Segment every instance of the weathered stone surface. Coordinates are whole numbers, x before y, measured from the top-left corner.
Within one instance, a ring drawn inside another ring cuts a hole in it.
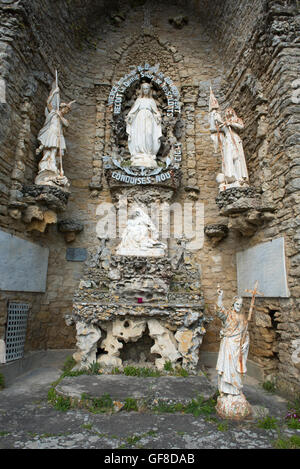
[[[261,356],[267,344],[263,338],[262,327],[254,328],[253,357],[267,369],[276,372],[283,388],[294,392],[299,386],[299,374],[292,361],[292,341],[299,337],[296,320],[299,309],[299,268],[289,263],[299,253],[300,243],[297,237],[299,210],[297,163],[299,153],[297,108],[299,87],[296,40],[299,27],[295,3],[231,0],[225,3],[205,0],[197,3],[185,2],[185,6],[163,2],[151,6],[151,13],[145,18],[143,8],[128,9],[118,29],[110,21],[113,3],[76,0],[76,9],[66,0],[58,2],[31,0],[2,4],[1,13],[1,110],[0,137],[1,145],[0,224],[10,233],[23,233],[26,229],[21,216],[27,205],[9,205],[18,203],[22,184],[31,185],[38,169],[35,154],[37,132],[44,120],[44,105],[57,67],[60,73],[63,99],[77,99],[68,136],[69,153],[63,161],[72,189],[67,217],[80,218],[87,228],[80,236],[84,246],[91,247],[96,243],[94,225],[99,221],[94,206],[103,201],[111,201],[103,174],[102,157],[116,151],[111,109],[106,104],[113,85],[126,74],[132,65],[160,63],[161,70],[175,82],[181,97],[181,117],[173,127],[175,137],[182,140],[182,184],[200,187],[200,199],[205,203],[205,223],[214,224],[219,217],[218,208],[214,202],[218,189],[214,177],[221,165],[220,158],[213,154],[207,124],[207,103],[211,84],[221,106],[232,105],[247,124],[242,136],[251,181],[262,192],[263,206],[267,208],[273,204],[274,212],[262,211],[259,218],[255,207],[248,218],[240,214],[229,222],[236,224],[222,244],[214,246],[207,238],[202,249],[193,253],[196,262],[202,266],[202,288],[208,313],[212,312],[215,299],[215,287],[221,274],[225,281],[224,289],[232,294],[236,288],[235,251],[283,235],[286,241],[287,278],[291,294],[290,299],[259,299],[259,305],[280,314],[280,325],[274,345],[278,351],[270,358]],[[30,232],[24,234],[29,240],[39,235],[50,249],[49,280],[46,295],[27,295],[34,304],[27,343],[29,348],[40,348],[74,346],[74,329],[63,326],[63,315],[71,312],[73,295],[81,278],[78,269],[83,266],[65,261],[65,244],[52,225],[42,233]],[[212,351],[218,348],[218,324],[214,320],[201,346]],[[181,291],[171,291],[169,298],[189,304],[193,295],[190,284],[186,293],[183,280],[180,284]],[[183,29],[174,29],[167,21],[180,14],[190,19]],[[183,190],[178,193],[177,201],[183,203],[189,193]],[[142,26],[147,19],[147,35]],[[41,317],[45,323],[43,328],[39,327]],[[108,294],[101,291],[100,301]],[[240,238],[241,232],[252,236]],[[88,187],[95,184],[90,194]]]
[[[216,244],[223,239],[227,237],[228,233],[228,226],[224,224],[209,224],[211,225],[206,225],[204,229],[205,235],[209,238],[213,240],[214,244]]]
[[[218,415],[223,419],[237,420],[239,421],[250,417],[252,412],[251,406],[250,405],[242,393],[238,395],[230,395],[230,394],[218,397],[217,401],[216,410]]]
[[[156,402],[162,400],[166,402],[173,401],[185,403],[193,399],[200,393],[206,400],[213,396],[215,389],[204,375],[184,378],[169,376],[157,378],[143,378],[129,377],[122,375],[104,375],[99,376],[88,376],[82,375],[75,378],[69,377],[64,378],[57,387],[57,392],[61,395],[80,398],[83,392],[92,398],[101,396],[106,393],[110,395],[113,400],[124,402],[129,397],[142,401],[145,400],[148,405],[152,405]]]
[[[87,258],[87,250],[84,248],[67,248],[66,251],[66,259],[67,261],[82,262],[86,260]]]
[[[96,362],[97,343],[101,336],[101,330],[97,327],[93,325],[88,325],[83,322],[80,321],[76,322],[76,326],[77,336],[76,334],[77,341],[76,345],[78,350],[72,355],[75,361],[80,364],[79,368],[89,368],[89,366]]]
[[[259,282],[259,291],[266,297],[289,297],[290,295],[287,284],[285,257],[285,251],[284,238],[278,238],[270,242],[262,243],[243,251],[237,252],[237,272],[238,294],[244,296],[251,296],[251,294],[244,291],[255,285],[256,280]]]
[[[22,190],[23,192],[23,201],[30,203],[37,203],[39,202],[46,205],[50,208],[61,210],[65,210],[69,196],[69,192],[50,186],[44,186],[32,185],[30,186],[24,186]]]
[[[79,221],[71,219],[68,219],[64,220],[60,220],[58,223],[58,231],[62,232],[64,234],[64,238],[67,243],[72,242],[76,239],[76,235],[82,231],[84,227],[83,225],[84,224]]]
[[[47,275],[49,249],[12,235],[0,230],[0,243],[1,257],[0,290],[31,292],[45,292]]]

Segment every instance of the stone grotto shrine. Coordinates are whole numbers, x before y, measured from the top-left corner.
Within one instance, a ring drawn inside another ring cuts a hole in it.
[[[106,372],[130,364],[164,370],[166,362],[194,373],[203,366],[215,366],[220,342],[221,321],[216,314],[217,290],[224,290],[224,303],[230,306],[235,295],[244,298],[243,309],[249,310],[254,284],[259,283],[249,328],[250,338],[248,373],[262,380],[273,380],[280,391],[289,395],[300,391],[300,152],[299,3],[295,0],[43,0],[1,0],[0,9],[0,363],[5,366],[32,351],[72,349],[77,370],[97,363]]]

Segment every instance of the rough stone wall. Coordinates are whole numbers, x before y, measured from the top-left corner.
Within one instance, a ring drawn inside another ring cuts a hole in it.
[[[29,299],[32,303],[26,348],[69,348],[75,344],[75,331],[65,325],[64,316],[71,309],[73,294],[83,273],[83,263],[66,261],[66,244],[56,226],[48,226],[46,233],[27,232],[24,223],[12,217],[8,204],[13,191],[18,191],[23,182],[31,183],[37,170],[35,153],[37,133],[43,124],[45,105],[54,71],[58,69],[63,98],[77,101],[69,117],[70,127],[66,133],[68,151],[64,163],[65,172],[71,183],[71,195],[66,212],[60,218],[75,218],[84,223],[84,231],[78,235],[71,247],[84,247],[90,250],[95,247],[97,218],[96,209],[101,202],[110,201],[110,194],[102,173],[102,156],[111,150],[111,117],[107,108],[107,98],[112,85],[135,65],[159,62],[162,72],[173,79],[181,94],[183,122],[183,185],[175,200],[182,203],[188,199],[188,186],[200,188],[199,201],[204,202],[205,224],[224,222],[214,201],[218,191],[215,176],[221,164],[213,157],[208,122],[208,96],[211,83],[222,107],[229,102],[246,123],[243,138],[251,182],[262,189],[264,198],[276,203],[275,220],[261,228],[250,241],[232,233],[215,247],[206,236],[203,248],[195,254],[202,268],[202,286],[208,314],[213,314],[217,283],[221,283],[226,295],[225,303],[229,304],[236,293],[235,251],[284,234],[287,245],[287,264],[291,296],[289,300],[259,299],[255,323],[251,329],[251,357],[265,367],[266,374],[278,371],[282,387],[297,387],[299,372],[292,363],[293,340],[299,338],[299,179],[296,136],[299,130],[297,90],[299,86],[297,71],[297,30],[299,23],[295,8],[296,2],[209,0],[191,2],[191,10],[186,2],[153,2],[149,4],[141,2],[43,1],[19,1],[0,3],[0,47],[1,55],[0,78],[0,105],[2,115],[0,129],[0,224],[3,229],[49,247],[50,253],[46,295],[29,295],[1,292],[2,307],[2,328],[5,322],[5,302],[9,299]],[[220,322],[216,319],[209,327],[202,346],[203,350],[218,351]],[[177,29],[169,20],[181,15],[189,21]]]
[[[6,304],[8,300],[22,300],[31,303],[28,326],[27,349],[52,347],[64,348],[74,343],[74,339],[66,329],[62,315],[70,308],[74,288],[81,275],[76,276],[77,263],[68,269],[60,268],[65,262],[65,244],[55,225],[42,236],[37,232],[26,232],[26,225],[14,217],[14,212],[9,207],[10,196],[17,197],[23,183],[31,184],[37,171],[37,159],[35,155],[37,133],[44,123],[44,109],[56,68],[59,72],[63,100],[75,98],[78,104],[70,118],[70,137],[65,136],[70,143],[70,149],[64,164],[66,173],[70,174],[72,181],[72,195],[68,209],[68,216],[72,217],[75,202],[75,212],[78,219],[82,219],[82,212],[87,213],[86,177],[89,181],[92,159],[87,150],[89,138],[94,137],[95,108],[93,95],[94,79],[90,72],[94,65],[89,55],[94,46],[89,42],[86,23],[90,14],[96,13],[94,7],[83,0],[76,3],[76,8],[71,8],[70,2],[6,2],[0,7],[1,29],[0,45],[2,54],[1,67],[2,98],[1,109],[3,119],[1,123],[1,158],[0,209],[1,227],[8,231],[21,237],[27,238],[50,248],[47,290],[46,295],[24,294],[9,292],[1,292],[1,324],[6,322]],[[78,123],[73,133],[73,120]],[[70,284],[69,276],[77,278]],[[72,153],[72,145],[77,148],[77,152]],[[80,157],[85,153],[85,164]],[[81,54],[82,47],[85,47],[85,53]],[[93,128],[89,132],[89,124]]]
[[[278,384],[281,388],[291,393],[299,388],[299,370],[295,365],[295,349],[300,332],[299,299],[299,160],[299,26],[299,8],[296,1],[266,1],[255,3],[252,13],[246,14],[250,2],[235,2],[235,7],[224,8],[229,15],[236,10],[235,22],[236,26],[232,32],[223,26],[221,19],[226,18],[223,7],[220,12],[216,11],[216,29],[219,43],[224,43],[224,59],[227,71],[226,77],[227,85],[225,101],[236,109],[245,122],[243,138],[251,184],[261,190],[263,201],[276,207],[274,220],[266,224],[250,239],[240,239],[238,247],[238,251],[261,242],[284,236],[286,245],[286,259],[289,287],[291,295],[290,299],[257,299],[257,311],[251,330],[251,341],[250,356],[264,367],[266,375],[276,372]],[[244,21],[236,22],[236,17],[250,19],[247,28]]]

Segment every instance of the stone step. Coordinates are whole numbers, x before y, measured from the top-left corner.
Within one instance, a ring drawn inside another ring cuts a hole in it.
[[[113,400],[123,402],[128,398],[132,398],[138,400],[144,400],[149,404],[154,401],[177,402],[185,403],[200,396],[206,400],[213,396],[216,391],[216,389],[208,380],[204,375],[188,377],[163,376],[159,377],[139,377],[120,375],[101,375],[81,375],[74,377],[64,377],[56,387],[57,394],[67,397],[80,399],[83,394],[93,398],[100,397],[107,393]]]

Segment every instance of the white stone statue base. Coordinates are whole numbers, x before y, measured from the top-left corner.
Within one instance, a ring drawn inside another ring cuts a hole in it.
[[[60,188],[62,190],[67,190],[70,186],[70,184],[68,180],[65,176],[61,176],[58,174],[52,171],[46,170],[39,172],[35,179],[35,184],[38,185],[47,185]]]
[[[116,250],[116,255],[127,256],[148,257],[161,257],[165,256],[165,249],[161,248],[157,248],[153,247],[155,248],[142,248],[138,249],[130,248],[120,248]]]
[[[246,418],[251,416],[252,412],[251,406],[246,399],[243,393],[238,394],[240,395],[235,395],[227,394],[218,397],[217,402],[216,409],[217,413],[221,418],[225,419],[238,420],[242,420]]]
[[[230,188],[237,187],[242,187],[249,186],[249,184],[248,180],[244,179],[237,180],[231,179],[233,180],[225,182],[225,177],[223,173],[219,173],[216,178],[217,183],[218,181],[219,187],[219,192],[221,192]]]
[[[157,163],[155,155],[147,154],[137,154],[133,156],[131,156],[131,166],[136,167],[155,168],[157,168]]]

